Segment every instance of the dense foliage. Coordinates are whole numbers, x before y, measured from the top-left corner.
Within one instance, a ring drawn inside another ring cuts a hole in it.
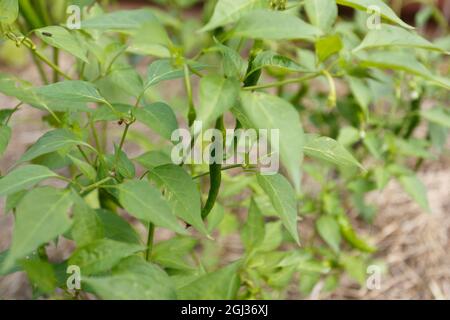
[[[7,149],[16,114],[27,107],[40,109],[49,128],[0,179],[0,196],[6,197],[4,213],[16,216],[11,247],[0,255],[0,275],[23,271],[28,275],[35,297],[64,298],[84,298],[87,292],[104,299],[244,299],[307,296],[320,280],[324,291],[336,289],[343,273],[365,286],[368,266],[379,264],[372,256],[376,249],[366,235],[356,234],[351,215],[371,224],[377,210],[364,196],[369,192],[382,189],[394,178],[425,211],[430,211],[424,186],[415,173],[425,160],[437,157],[444,149],[450,125],[450,114],[446,108],[450,83],[445,59],[450,49],[450,38],[445,34],[431,43],[398,17],[382,0],[211,0],[157,0],[159,7],[110,11],[107,1],[58,1],[0,0],[0,30],[5,46],[12,43],[29,51],[43,82],[40,86],[6,73],[0,73],[0,93],[17,99],[17,104],[0,110],[0,155]],[[171,134],[179,127],[190,127],[197,118],[209,127],[228,128],[280,129],[281,171],[274,175],[264,175],[248,161],[238,165],[174,164],[171,160]],[[73,241],[77,248],[63,261],[48,259],[46,246],[59,243],[63,238]],[[68,28],[66,9],[72,3],[81,9],[81,28]],[[418,16],[419,27],[437,12],[428,6]],[[338,5],[355,9],[353,20],[338,16]],[[242,243],[238,261],[228,242]],[[73,67],[60,67],[61,56],[73,58]],[[81,273],[81,288],[67,286],[76,283],[77,267]],[[185,13],[192,7],[204,9],[202,14]],[[314,232],[302,233],[303,226],[313,225]],[[167,239],[154,242],[155,234]],[[419,125],[427,131],[417,135]]]

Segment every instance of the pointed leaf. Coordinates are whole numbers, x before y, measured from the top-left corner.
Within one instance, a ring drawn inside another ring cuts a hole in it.
[[[90,145],[80,140],[76,137],[74,133],[67,129],[56,129],[45,134],[33,145],[22,156],[19,161],[22,162],[33,160],[39,156],[66,148],[69,148],[77,145],[81,145],[93,149]]]
[[[306,0],[304,4],[307,15],[309,20],[311,24],[319,28],[325,32],[329,31],[336,20],[337,16],[338,10],[335,0]]]
[[[374,67],[384,69],[389,69],[405,71],[412,74],[423,77],[445,88],[450,89],[450,80],[447,78],[432,74],[428,68],[415,59],[414,55],[404,52],[377,52],[367,55],[359,56],[361,60],[361,66],[366,67]]]
[[[380,10],[380,15],[385,19],[393,23],[395,23],[402,27],[409,29],[415,29],[411,26],[402,21],[388,5],[381,0],[336,0],[336,3],[340,5],[347,6],[363,11],[368,12],[371,7],[376,7]]]
[[[305,154],[311,157],[317,158],[339,166],[348,167],[358,167],[363,168],[355,158],[339,143],[333,139],[326,137],[309,137],[304,147]]]
[[[0,179],[0,196],[9,195],[28,188],[33,186],[42,181],[46,179],[57,177],[58,175],[50,170],[46,167],[39,165],[27,165],[11,171],[8,175]]]
[[[238,270],[240,266],[240,262],[238,261],[218,270],[198,277],[192,281],[177,288],[177,294],[179,299],[186,300],[198,300],[205,299],[226,300],[235,299],[239,288],[240,281],[238,273]]]
[[[178,125],[176,117],[171,107],[166,104],[162,102],[157,102],[152,104],[144,106],[136,109],[135,114],[137,120],[143,123],[151,129],[169,141],[174,130],[178,129]]]
[[[103,299],[110,300],[172,300],[176,299],[176,294],[170,278],[162,269],[155,265],[147,262],[140,257],[134,256],[121,261],[113,271],[112,275],[107,277],[85,278],[83,280],[95,293]]]
[[[33,190],[26,194],[17,207],[16,220],[12,243],[8,256],[3,267],[5,269],[11,267],[17,259],[23,258],[41,245],[46,243],[54,239],[68,230],[71,226],[71,222],[68,216],[68,210],[72,203],[72,200],[70,192],[57,189],[50,187],[46,187]]]
[[[340,228],[336,220],[332,216],[326,215],[322,215],[316,222],[316,227],[319,234],[324,240],[335,252],[339,252],[339,248],[341,240]]]
[[[167,228],[182,234],[189,234],[180,225],[167,202],[163,198],[160,192],[147,181],[128,181],[118,187],[119,191],[119,201],[130,214],[142,220],[154,223],[155,225]]]
[[[8,126],[4,126],[0,124],[0,156],[2,156],[6,149],[9,143],[11,136],[11,128]]]
[[[241,105],[245,115],[249,120],[254,128],[261,129],[272,129],[279,130],[279,150],[281,159],[289,174],[297,191],[300,189],[300,167],[302,159],[302,151],[304,140],[304,136],[300,121],[299,116],[291,104],[279,97],[263,93],[257,93],[241,92]]]
[[[140,236],[134,228],[123,218],[116,213],[103,209],[97,209],[96,213],[100,219],[103,227],[104,237],[110,239],[117,241],[137,244],[141,244],[141,240]]]
[[[399,27],[385,24],[382,24],[380,29],[370,30],[359,46],[352,51],[356,51],[382,47],[407,47],[420,48],[438,51],[443,51],[443,49],[436,46],[413,31],[409,31]]]
[[[426,188],[420,179],[415,175],[403,175],[398,178],[399,181],[404,190],[422,207],[425,211],[430,212],[430,208],[428,200],[427,192]]]
[[[109,239],[100,239],[77,249],[72,255],[68,262],[69,265],[75,265],[79,267],[82,274],[86,275],[90,275],[107,271],[119,263],[123,259],[139,251],[143,251],[145,247],[141,245],[120,242]]]
[[[242,230],[241,238],[245,246],[248,251],[258,247],[264,239],[265,231],[264,219],[255,201],[251,197],[247,220]]]
[[[259,184],[269,198],[272,204],[284,225],[297,244],[300,244],[297,227],[297,202],[295,193],[288,181],[281,174],[276,174],[274,175],[258,175],[257,178]]]
[[[0,23],[6,24],[10,24],[14,23],[18,16],[19,12],[19,7],[18,0],[0,0]]]
[[[38,36],[42,40],[48,44],[56,48],[62,49],[87,63],[88,61],[86,54],[87,50],[84,49],[80,43],[77,38],[64,28],[59,26],[49,26],[47,27],[41,28],[34,31]]]
[[[107,30],[112,30],[122,32],[127,32],[141,28],[144,24],[156,19],[151,10],[147,9],[140,9],[136,10],[122,10],[114,12],[104,14],[93,17],[82,21],[82,29],[94,29],[106,31]]]
[[[159,187],[165,188],[168,201],[171,206],[174,213],[188,223],[204,234],[207,234],[205,226],[201,218],[201,205],[200,201],[201,197],[196,184],[185,170],[179,166],[171,164],[156,167],[150,171],[148,178],[157,183]]]
[[[433,123],[438,124],[445,127],[450,128],[450,112],[449,112],[445,109],[440,107],[436,107],[431,109],[421,111],[421,116]]]
[[[232,107],[233,107],[237,100],[239,93],[239,81],[232,79],[227,79],[217,75],[204,76],[200,81],[200,104],[197,113],[197,119],[204,122],[202,126],[206,127],[216,121],[218,117],[222,115]]]
[[[203,32],[212,30],[216,28],[236,21],[244,14],[254,9],[267,7],[267,3],[263,0],[219,0],[216,5],[212,16],[210,20],[200,31]]]
[[[98,91],[94,85],[88,82],[77,80],[69,80],[65,81],[59,82],[34,89],[35,93],[45,98],[57,100],[62,100],[74,102],[85,103],[89,102],[100,103],[105,103],[105,99],[100,95]]]
[[[241,37],[255,39],[280,40],[299,39],[310,41],[315,41],[313,40],[323,33],[319,29],[305,22],[296,16],[279,11],[261,10],[254,10],[240,18],[236,26],[232,32],[233,37]]]

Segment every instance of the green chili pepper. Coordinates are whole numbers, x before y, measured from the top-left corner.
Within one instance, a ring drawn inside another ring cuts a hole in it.
[[[217,199],[221,184],[222,167],[222,163],[214,163],[209,166],[210,187],[207,200],[203,209],[202,210],[202,218],[205,219],[209,214],[213,208]],[[224,140],[225,138],[225,130],[223,122],[223,116],[217,120],[216,124],[216,128],[221,130]],[[212,156],[214,156],[215,149],[212,153]]]
[[[337,217],[337,221],[339,225],[342,234],[349,244],[355,248],[365,252],[371,253],[376,251],[376,248],[370,245],[356,234],[352,226],[347,217],[340,213]]]

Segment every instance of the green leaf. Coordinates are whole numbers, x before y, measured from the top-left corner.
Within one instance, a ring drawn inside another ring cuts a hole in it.
[[[275,250],[282,244],[283,240],[283,232],[282,228],[283,226],[281,221],[277,221],[273,222],[270,222],[265,224],[265,233],[263,242],[257,247],[258,251],[267,252],[269,252]]]
[[[50,187],[44,187],[33,190],[26,194],[17,207],[15,226],[12,243],[8,256],[3,266],[3,270],[10,268],[17,259],[23,258],[42,245],[54,239],[68,230],[71,226],[71,222],[68,216],[68,210],[72,203],[72,200],[70,192],[57,189]]]
[[[261,244],[264,239],[265,234],[265,230],[264,219],[256,203],[252,197],[250,201],[250,206],[248,212],[248,216],[246,222],[243,227],[242,231],[241,236],[242,241],[247,251],[251,251],[252,249],[256,248]]]
[[[130,214],[138,218],[147,222],[151,222],[158,226],[164,227],[170,229],[179,233],[187,235],[187,231],[181,227],[167,202],[163,198],[160,192],[147,181],[129,181],[117,187],[119,190],[119,201]]]
[[[333,36],[328,36],[320,39],[316,42],[315,47],[316,45],[316,54],[320,63],[324,61],[334,54],[339,52],[343,47],[343,44],[339,35],[331,35]]]
[[[16,208],[19,203],[28,191],[29,190],[22,190],[11,194],[7,196],[5,206],[4,213],[6,214],[10,212],[12,210]]]
[[[156,19],[151,10],[147,9],[141,9],[137,10],[122,10],[96,16],[82,21],[82,29],[95,29],[105,31],[109,30],[113,30],[119,32],[129,32],[141,28],[144,24]]]
[[[297,191],[300,189],[300,167],[302,160],[302,152],[304,141],[304,135],[298,114],[292,105],[283,99],[275,96],[264,93],[257,93],[241,92],[241,106],[245,115],[250,121],[253,127],[257,129],[272,129],[279,130],[279,150],[281,159],[289,174]]]
[[[50,94],[48,88],[50,87],[50,91],[52,90],[50,86],[39,87],[33,87],[32,84],[16,77],[0,73],[0,92],[8,96],[12,96],[25,103],[27,103],[34,107],[49,111],[90,111],[90,109],[86,107],[86,101],[80,101],[80,99],[70,99],[60,98],[57,93]],[[43,94],[40,93],[42,90]]]
[[[425,211],[430,212],[430,209],[427,194],[427,190],[422,181],[414,174],[409,175],[404,175],[397,178],[403,188]]]
[[[335,140],[328,137],[308,136],[307,142],[304,147],[304,151],[306,155],[311,157],[320,159],[333,164],[344,167],[358,167],[363,169],[362,165],[339,143]]]
[[[45,98],[56,100],[60,100],[73,102],[86,103],[90,102],[99,103],[106,103],[105,99],[102,97],[94,85],[90,83],[85,81],[75,80],[69,80],[65,81],[59,82],[34,89],[35,93]]]
[[[107,277],[83,278],[83,281],[99,296],[103,299],[110,300],[172,300],[176,299],[176,294],[171,279],[162,269],[155,265],[147,262],[143,259],[137,256],[133,256],[126,259],[119,263],[113,271],[112,275]]]
[[[100,239],[77,249],[72,255],[68,261],[68,265],[78,265],[83,275],[89,275],[101,273],[109,270],[119,263],[123,259],[130,256],[139,251],[143,251],[145,247],[141,245],[120,242],[109,239]]]
[[[42,155],[63,149],[68,149],[74,146],[78,145],[85,146],[91,149],[93,149],[90,145],[80,140],[76,137],[74,133],[67,129],[57,129],[46,133],[33,145],[22,156],[19,161],[23,162],[32,160]]]
[[[362,79],[354,77],[348,76],[348,80],[350,87],[350,89],[356,101],[360,107],[366,118],[367,119],[369,115],[369,106],[373,99],[372,92],[366,82]]]
[[[281,174],[269,175],[257,175],[258,183],[267,195],[280,218],[286,228],[298,245],[300,243],[298,234],[297,223],[297,202],[295,193],[288,181]]]
[[[385,24],[382,24],[379,29],[369,31],[359,46],[352,50],[355,52],[361,50],[384,47],[407,47],[420,48],[438,51],[443,51],[443,49],[436,46],[413,31],[409,31],[399,27]]]
[[[363,11],[368,12],[370,8],[375,6],[379,9],[381,17],[393,23],[397,24],[402,27],[409,29],[415,29],[411,26],[402,21],[388,5],[381,0],[336,0],[336,3],[340,5],[347,6]]]
[[[9,143],[11,136],[11,128],[8,126],[4,126],[0,124],[0,156],[2,156],[6,149]]]
[[[136,173],[134,165],[132,161],[128,158],[127,154],[116,145],[115,146],[115,153],[114,157],[111,158],[111,162],[113,162],[117,159],[116,165],[117,171],[118,174],[127,179],[132,179],[135,177]]]
[[[34,31],[41,40],[52,46],[56,48],[62,49],[87,63],[88,61],[86,54],[87,50],[85,50],[76,37],[63,27],[57,26],[46,26],[48,27],[41,28]]]
[[[341,240],[341,237],[339,225],[333,217],[329,215],[322,215],[316,222],[316,227],[319,234],[322,238],[335,252],[339,252],[339,248]]]
[[[102,224],[105,238],[111,239],[116,241],[129,243],[140,244],[141,240],[140,236],[132,226],[123,218],[117,214],[107,210],[103,209],[97,209],[96,213],[100,219]]]
[[[143,84],[142,79],[139,74],[135,69],[128,66],[121,67],[116,67],[111,70],[108,75],[104,80],[110,81],[112,83],[118,88],[128,94],[134,97],[138,97],[142,93],[143,89]]]
[[[2,277],[16,272],[21,270],[21,268],[18,264],[14,264],[10,267],[6,269],[3,268],[4,261],[5,261],[10,251],[6,250],[2,252],[0,252],[0,276],[2,276]]]
[[[191,270],[195,268],[186,261],[186,256],[190,254],[196,245],[198,241],[190,237],[182,237],[178,236],[164,241],[158,242],[153,249],[151,259],[154,262],[166,268],[181,270]]]
[[[197,120],[203,121],[203,126],[207,127],[212,123],[216,121],[218,117],[222,115],[232,107],[235,105],[239,94],[239,81],[232,79],[227,79],[217,75],[204,76],[200,81],[200,102],[197,113]]]
[[[278,54],[272,51],[263,51],[256,56],[252,63],[252,69],[247,76],[247,78],[254,72],[263,68],[268,67],[283,71],[296,72],[310,72],[300,65],[294,61],[287,57]]]
[[[143,123],[147,126],[166,139],[170,140],[172,134],[178,127],[177,119],[171,107],[166,104],[162,102],[157,102],[152,104],[144,106],[135,110],[135,115],[138,121]]]
[[[73,214],[73,225],[71,229],[71,234],[73,239],[76,243],[79,248],[97,240],[104,238],[104,232],[101,220],[94,209],[90,208],[88,204],[81,197],[74,193],[73,195],[74,199]]]
[[[0,23],[7,24],[11,24],[15,22],[18,17],[19,11],[19,7],[18,0],[0,0]]]
[[[208,49],[212,51],[217,50],[222,54],[223,60],[223,70],[226,77],[234,77],[239,79],[243,79],[247,70],[247,62],[242,58],[238,52],[231,48],[222,44],[215,39],[216,44],[217,45],[210,49]]]
[[[362,259],[361,257],[352,256],[348,255],[343,255],[340,260],[340,262],[344,267],[347,273],[362,286],[365,284],[367,273],[366,274],[367,267],[365,263]]]
[[[160,59],[151,63],[148,69],[147,81],[144,86],[145,90],[163,81],[172,80],[184,77],[184,70],[181,68],[176,66],[172,63],[171,59]],[[204,65],[194,62],[189,63],[190,67],[197,71],[202,69]]]
[[[216,5],[212,16],[208,23],[199,31],[202,32],[209,31],[236,21],[244,14],[253,10],[254,9],[267,7],[266,1],[262,0],[219,0]]]
[[[412,74],[422,77],[432,82],[445,88],[450,89],[450,80],[447,78],[432,74],[428,68],[415,59],[414,54],[403,52],[376,52],[369,55],[360,55],[361,65],[363,67],[374,67],[384,69],[389,69],[405,71]]]
[[[74,165],[91,181],[95,181],[96,179],[97,173],[95,169],[88,163],[75,157],[69,154],[67,155]]]
[[[171,164],[172,162],[170,155],[162,151],[150,151],[141,155],[135,159],[134,160],[147,169],[152,169],[155,167],[160,166],[166,164]]]
[[[332,0],[307,0],[304,2],[306,13],[311,24],[319,28],[325,32],[331,31],[330,30],[336,20],[337,16],[338,10],[336,3]]]
[[[21,266],[26,273],[32,285],[38,288],[41,292],[45,293],[50,294],[56,289],[57,284],[57,280],[55,272],[52,265],[48,262],[37,259],[26,259],[21,262]]]
[[[341,128],[337,139],[338,143],[342,144],[344,146],[350,146],[359,141],[361,137],[360,132],[355,128],[353,127],[347,126]]]
[[[193,181],[190,175],[181,167],[173,164],[162,165],[151,170],[148,176],[151,180],[155,181],[160,188],[164,188],[166,192],[165,195],[175,214],[204,234],[208,233],[202,220],[201,215],[201,205],[200,201],[201,197],[197,184]]]
[[[228,300],[235,299],[239,288],[240,282],[238,271],[240,267],[240,260],[218,270],[198,277],[192,281],[177,288],[177,294],[179,299],[184,300],[200,300],[204,299],[213,300]]]
[[[450,128],[450,112],[449,112],[445,109],[440,107],[436,107],[434,108],[420,111],[421,116],[431,122],[445,127]]]
[[[133,53],[141,55],[147,55],[159,57],[164,58],[170,58],[171,54],[170,50],[173,46],[173,45],[166,31],[162,25],[159,21],[150,21],[145,23],[142,27],[132,32],[132,41],[130,45],[127,49],[127,51]]]
[[[258,9],[251,12],[241,17],[236,26],[232,32],[232,37],[241,37],[255,39],[278,40],[285,40],[300,39],[309,41],[313,41],[323,33],[317,28],[305,22],[296,16],[279,11],[274,11]]]
[[[51,178],[58,177],[58,175],[50,170],[46,167],[38,165],[27,165],[12,171],[0,180],[0,196],[10,195],[19,191],[26,189],[35,185],[41,181]]]

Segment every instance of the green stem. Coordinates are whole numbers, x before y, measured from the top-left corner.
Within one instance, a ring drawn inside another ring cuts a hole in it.
[[[257,85],[244,87],[241,89],[246,90],[253,90],[269,88],[281,86],[288,84],[297,83],[305,81],[314,78],[319,74],[317,73],[313,73],[299,78],[288,79],[281,81],[271,83],[267,84]]]
[[[125,128],[122,135],[119,145],[119,150],[122,150],[125,140],[129,130],[129,128],[131,124],[129,123],[128,122],[125,126]]]
[[[196,117],[195,107],[194,106],[192,92],[192,88],[190,80],[189,69],[187,64],[185,62],[184,67],[184,78],[186,93],[188,97],[189,108],[188,113],[188,121],[190,127],[193,123]]]
[[[45,63],[58,74],[68,80],[72,80],[72,78],[63,71],[56,65],[46,57],[44,55],[37,51],[35,47],[32,47],[28,45],[25,44],[32,52],[35,56]]]
[[[111,180],[112,179],[111,177],[107,177],[107,178],[102,179],[93,184],[83,188],[80,192],[80,193],[84,195],[85,194],[101,186],[105,183]]]
[[[235,165],[223,166],[221,169],[221,171],[229,170],[235,168],[240,168],[243,166],[240,164],[233,164]],[[204,176],[206,176],[211,173],[209,171],[201,174],[197,175],[191,178],[193,179],[197,179]]]
[[[96,127],[95,126],[94,122],[90,116],[89,118],[89,122],[92,133],[97,149],[101,154],[102,152],[102,146],[100,142]]]
[[[146,261],[150,261],[153,248],[153,242],[154,238],[155,226],[153,223],[149,223],[148,226],[148,233],[147,244],[147,248],[145,256]]]
[[[32,56],[31,54],[34,63],[37,69],[39,74],[42,81],[45,85],[49,84],[49,81],[41,62],[33,53]]]
[[[31,39],[25,36],[20,38],[19,38],[13,33],[11,32],[6,34],[7,37],[18,45],[22,44],[29,49],[34,56],[39,59],[60,75],[64,77],[65,79],[72,80],[72,78],[65,73],[56,65],[45,56],[38,51],[37,50],[36,46]]]
[[[86,161],[87,163],[91,164],[90,161],[89,157],[86,154],[81,147],[82,146],[77,145],[77,147],[83,157]]]
[[[126,123],[125,128],[122,135],[118,148],[116,151],[114,162],[114,166],[116,169],[119,159],[120,152],[122,149],[127,136],[131,123]]]
[[[5,125],[9,125],[8,124],[11,119],[13,115],[20,107],[23,103],[24,102],[21,102],[17,104],[14,108],[11,113],[8,117],[5,122]]]
[[[59,64],[59,49],[57,48],[53,48],[53,62],[55,66],[58,66]],[[53,82],[55,83],[59,81],[59,76],[58,72],[54,69],[53,70]]]

